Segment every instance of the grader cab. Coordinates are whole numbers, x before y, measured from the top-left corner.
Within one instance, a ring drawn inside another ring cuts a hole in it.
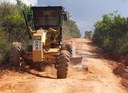
[[[41,28],[45,29],[49,29],[51,27],[58,27],[63,24],[62,23],[62,22],[67,19],[66,12],[65,12],[63,7],[61,6],[55,6],[53,7],[49,6],[47,7],[33,7],[31,8],[32,12],[33,19],[34,23],[34,26],[36,30]],[[29,16],[28,20],[30,18]]]

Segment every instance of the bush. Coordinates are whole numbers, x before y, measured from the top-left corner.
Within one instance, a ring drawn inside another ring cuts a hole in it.
[[[8,52],[10,49],[10,45],[5,36],[6,35],[2,30],[0,26],[0,64],[4,59],[5,61],[5,56]]]
[[[101,47],[107,52],[112,52],[119,55],[127,55],[128,53],[128,18],[121,17],[121,16],[117,14],[114,14],[110,13],[112,14],[107,14],[103,15],[103,19],[100,21],[96,22],[95,27],[94,35],[93,37],[94,43],[95,43]]]

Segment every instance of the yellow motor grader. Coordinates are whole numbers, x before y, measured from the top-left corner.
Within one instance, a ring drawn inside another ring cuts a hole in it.
[[[31,68],[35,68],[39,70],[42,68],[42,64],[44,65],[54,64],[54,65],[57,70],[57,78],[66,78],[67,76],[68,66],[68,62],[74,58],[70,58],[72,53],[72,47],[69,45],[63,45],[62,42],[62,27],[63,21],[66,21],[68,17],[67,18],[67,14],[62,6],[48,6],[44,7],[31,7],[31,12],[28,14],[27,15],[23,12],[27,28],[28,33],[32,41],[30,46],[29,44],[26,50],[21,48],[22,44],[18,42],[14,42],[12,46],[12,48],[10,52],[10,61],[11,65],[15,66],[19,66],[22,65],[22,61],[25,65],[27,65]],[[28,26],[28,23],[33,23],[33,31],[32,28]],[[82,59],[81,57],[80,60]],[[75,60],[76,62],[76,59]]]
[[[15,42],[13,43],[12,48],[10,52],[10,61],[12,65],[19,66],[21,61],[21,59],[28,65],[35,68],[36,65],[38,69],[41,67],[41,63],[50,64],[54,64],[56,69],[57,69],[57,78],[66,78],[67,76],[68,67],[68,63],[70,60],[70,54],[62,44],[62,25],[63,21],[67,19],[66,12],[65,12],[63,7],[61,6],[48,6],[46,7],[31,7],[31,13],[30,13],[26,16],[24,12],[23,12],[28,31],[30,38],[32,38],[32,42],[31,45],[28,46],[27,50],[23,50],[21,47],[21,43]],[[32,28],[28,26],[28,22],[29,22],[33,23],[34,27],[34,30],[30,29]],[[31,19],[33,20],[30,20]]]

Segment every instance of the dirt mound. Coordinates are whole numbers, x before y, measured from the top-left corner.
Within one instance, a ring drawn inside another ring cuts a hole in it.
[[[128,55],[124,55],[126,56],[121,56],[121,58],[120,58],[122,63],[123,63],[128,66]]]
[[[123,83],[121,84],[127,88],[128,88],[128,80],[126,79],[122,79],[121,83]]]
[[[120,76],[124,78],[125,79],[121,79],[123,80],[121,81],[124,86],[128,88],[128,66],[124,65],[125,64],[120,64],[116,69],[115,68],[113,72],[115,72],[113,73]]]
[[[119,75],[126,79],[128,79],[128,66],[126,66],[122,64],[120,64],[113,72],[117,75]]]

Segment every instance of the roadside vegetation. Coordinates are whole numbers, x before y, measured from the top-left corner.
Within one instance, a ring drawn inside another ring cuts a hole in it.
[[[101,47],[103,50],[111,55],[116,58],[117,57],[123,56],[127,56],[128,54],[128,18],[123,17],[120,15],[116,13],[109,13],[111,14],[107,14],[103,15],[102,20],[96,22],[95,27],[95,29],[93,37],[94,43]]]
[[[120,15],[116,13],[109,13],[111,14],[107,14],[103,15],[102,20],[96,22],[95,27],[93,38],[94,43],[100,47],[104,50],[104,52],[108,58],[111,58],[115,60],[120,63],[117,67],[113,70],[114,74],[118,75],[124,78],[122,79],[121,83],[123,83],[121,84],[128,88],[128,17],[123,17]]]
[[[64,38],[72,38],[70,37],[75,38],[80,38],[81,36],[79,29],[74,20],[68,19],[70,20],[65,21],[64,23],[63,30],[64,34]]]
[[[0,3],[0,63],[4,60],[6,59],[5,56],[9,51],[11,46],[12,42],[19,41],[17,42],[22,42],[23,45],[27,45],[29,41],[30,41],[29,36],[26,30],[26,27],[24,17],[22,12],[23,10],[26,14],[30,11],[30,7],[32,6],[27,6],[27,5],[21,2],[19,3],[18,1],[20,0],[16,0],[19,4],[20,5],[14,4],[12,4],[8,2],[4,2]],[[64,34],[63,36],[66,40],[66,38],[76,37],[80,37],[80,32],[77,26],[73,20],[69,19],[66,23],[65,21],[63,28],[65,29],[63,30]]]
[[[89,30],[91,31],[85,31],[85,35],[84,38],[86,38],[91,39],[93,36],[93,31]]]

